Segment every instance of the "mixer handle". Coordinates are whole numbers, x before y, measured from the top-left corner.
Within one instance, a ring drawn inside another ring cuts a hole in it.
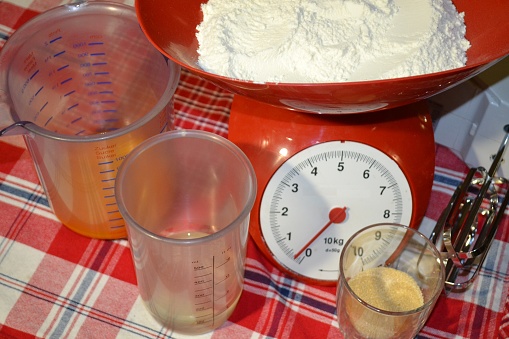
[[[446,291],[463,290],[473,283],[483,264],[498,228],[503,219],[506,208],[509,203],[509,182],[504,178],[494,177],[500,166],[509,140],[509,124],[503,127],[506,134],[493,161],[489,170],[482,167],[470,169],[464,181],[457,187],[445,209],[440,216],[430,237],[431,240],[441,252],[446,272]],[[503,197],[500,203],[499,194]]]

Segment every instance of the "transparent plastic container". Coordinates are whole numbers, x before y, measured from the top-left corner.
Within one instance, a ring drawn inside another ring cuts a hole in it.
[[[0,135],[24,134],[39,177],[55,214],[61,222],[74,231],[89,237],[111,239],[126,237],[125,224],[117,208],[114,192],[116,173],[125,156],[143,140],[173,127],[173,96],[179,80],[180,68],[160,54],[147,40],[140,28],[133,8],[125,5],[102,2],[84,2],[54,8],[39,15],[18,29],[4,46],[0,55],[0,122],[5,123]],[[5,128],[7,120],[11,125]]]
[[[238,147],[226,139],[212,133],[200,131],[172,131],[155,136],[141,144],[126,158],[119,172],[116,192],[120,210],[126,221],[140,295],[152,316],[165,326],[177,333],[184,334],[198,334],[210,331],[222,325],[234,311],[243,290],[244,270],[250,213],[256,196],[256,178],[250,162]]]

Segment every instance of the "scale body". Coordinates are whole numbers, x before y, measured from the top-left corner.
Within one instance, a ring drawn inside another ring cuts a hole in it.
[[[303,282],[322,285],[333,285],[337,282],[339,258],[343,245],[353,233],[371,224],[382,222],[402,223],[417,229],[426,211],[432,189],[435,160],[435,146],[431,119],[425,101],[387,110],[384,114],[372,113],[348,115],[326,115],[303,113],[268,105],[259,101],[236,95],[230,112],[229,139],[242,149],[253,164],[258,179],[258,191],[250,222],[250,234],[261,251],[275,266],[290,276]]]
[[[466,0],[452,0],[459,13],[463,11],[466,29],[466,37],[472,45],[467,52],[466,66],[445,71],[401,78],[353,82],[327,83],[258,83],[220,76],[201,69],[198,64],[196,28],[202,21],[201,5],[207,0],[136,1],[136,9],[141,27],[149,39],[164,55],[195,74],[236,95],[231,110],[229,130],[229,138],[245,151],[255,168],[259,184],[258,200],[252,213],[250,231],[258,246],[269,259],[285,272],[304,281],[333,284],[331,280],[303,276],[300,266],[291,268],[279,263],[287,255],[269,251],[260,223],[260,216],[267,218],[265,208],[259,209],[264,196],[268,199],[278,187],[277,180],[285,181],[272,176],[290,159],[301,151],[311,148],[310,154],[322,152],[313,146],[332,141],[343,141],[359,153],[363,153],[356,142],[382,153],[374,156],[383,164],[394,161],[401,170],[411,190],[410,197],[412,209],[409,226],[417,227],[427,207],[434,173],[434,144],[431,123],[424,100],[478,74],[509,53],[507,13],[509,9],[509,2],[501,0],[472,1]],[[333,219],[345,225],[353,218],[354,204],[330,206]],[[310,226],[296,220],[296,231],[303,234]],[[292,206],[307,209],[300,199],[290,199]],[[292,248],[286,243],[290,249],[288,253],[299,251],[306,246]],[[332,114],[327,116],[316,114],[324,111]],[[372,213],[366,200],[366,213]],[[355,225],[355,229],[368,225]],[[309,114],[297,113],[308,110]],[[284,149],[286,154],[279,154]]]

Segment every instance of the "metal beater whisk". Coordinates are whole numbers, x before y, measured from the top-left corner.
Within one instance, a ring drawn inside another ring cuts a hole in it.
[[[458,186],[451,198],[448,205],[441,215],[430,237],[431,240],[442,253],[446,272],[446,280],[445,285],[446,291],[460,291],[466,289],[474,280],[478,274],[487,255],[498,228],[503,219],[505,210],[509,202],[509,183],[507,179],[495,176],[503,160],[503,156],[509,140],[509,124],[503,127],[506,134],[488,172],[484,167],[471,168],[462,184]]]

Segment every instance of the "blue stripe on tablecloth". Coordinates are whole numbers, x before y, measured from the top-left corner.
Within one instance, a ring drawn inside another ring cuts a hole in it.
[[[97,274],[97,272],[93,270],[87,270],[87,271],[78,288],[78,289],[70,300],[69,306],[67,306],[56,327],[50,337],[53,338],[61,338],[65,331],[67,326],[71,320],[74,313],[82,313],[76,311],[81,308],[82,304],[79,302],[87,295],[85,294],[91,292],[90,286],[94,280],[94,278]],[[88,316],[90,314],[85,314]]]
[[[435,173],[434,178],[434,183],[440,183],[445,185],[450,186],[454,188],[461,184],[462,182],[462,180],[457,178],[455,178],[438,173]]]
[[[6,182],[0,182],[0,191],[19,197],[27,201],[31,201],[49,208],[49,202],[45,195],[41,194],[35,194],[33,189],[24,189],[17,187],[13,186]]]

